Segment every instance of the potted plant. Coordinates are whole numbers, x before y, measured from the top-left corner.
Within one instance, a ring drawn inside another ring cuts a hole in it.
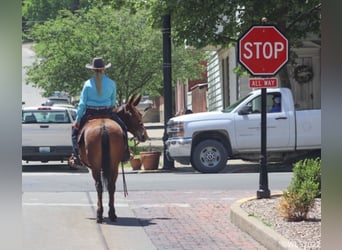
[[[143,166],[144,170],[154,170],[158,169],[161,152],[152,150],[151,145],[150,143],[149,148],[149,150],[147,151],[141,151],[140,154],[141,161]]]
[[[139,143],[140,142],[133,138],[131,139],[130,139],[128,143],[130,150],[131,155],[130,162],[131,166],[133,170],[140,170],[142,165],[142,163],[141,159],[139,155],[139,150],[137,146]]]

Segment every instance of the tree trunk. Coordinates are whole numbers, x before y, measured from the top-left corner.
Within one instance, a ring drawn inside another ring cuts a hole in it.
[[[279,87],[285,87],[291,89],[291,86],[289,74],[288,70],[286,66],[284,66],[283,69],[280,70],[278,74],[280,82],[279,85]]]

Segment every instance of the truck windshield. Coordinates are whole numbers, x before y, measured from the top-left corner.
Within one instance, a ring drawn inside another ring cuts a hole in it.
[[[222,110],[222,112],[224,112],[228,113],[235,109],[237,106],[250,96],[250,94],[241,99],[229,106]]]

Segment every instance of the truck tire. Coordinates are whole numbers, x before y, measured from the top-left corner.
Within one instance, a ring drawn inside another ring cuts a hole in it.
[[[217,173],[223,170],[226,165],[227,161],[227,156],[228,156],[226,148],[217,140],[208,139],[203,141],[196,145],[192,153],[192,158],[191,163],[194,169],[200,172],[205,173]]]

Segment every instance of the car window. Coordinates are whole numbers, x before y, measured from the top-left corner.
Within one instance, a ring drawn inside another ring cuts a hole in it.
[[[22,114],[22,123],[70,123],[70,119],[66,111],[64,110],[59,111],[47,110],[37,110],[33,111],[23,111]]]

